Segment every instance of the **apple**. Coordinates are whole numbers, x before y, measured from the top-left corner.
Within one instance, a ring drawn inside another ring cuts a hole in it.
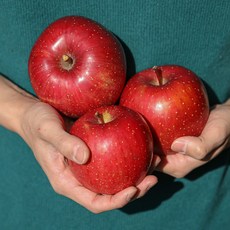
[[[155,66],[142,71],[133,76],[126,85],[120,99],[120,105],[128,107],[142,114],[149,123],[153,135],[155,146],[154,152],[160,155],[163,154],[172,154],[171,145],[175,139],[184,136],[199,136],[201,133],[207,121],[209,114],[209,104],[206,90],[201,80],[194,72],[184,67],[176,65],[165,65],[163,66]]]
[[[78,117],[93,108],[99,107],[103,105],[112,105],[118,101],[126,80],[126,64],[125,55],[121,44],[115,36],[100,24],[88,18],[80,16],[66,16],[55,21],[46,28],[38,38],[33,47],[30,54],[28,65],[29,74],[32,86],[37,96],[43,101],[48,103],[64,114],[70,117]]]
[[[92,191],[101,194],[114,194],[128,187],[137,185],[141,182],[148,172],[153,156],[153,140],[150,128],[144,118],[140,114],[125,107],[116,105],[112,105],[110,106],[104,106],[90,111],[85,114],[75,121],[70,130],[70,133],[82,139],[88,146],[91,152],[91,157],[87,163],[83,165],[77,164],[70,160],[69,161],[70,168],[77,180],[84,186]]]

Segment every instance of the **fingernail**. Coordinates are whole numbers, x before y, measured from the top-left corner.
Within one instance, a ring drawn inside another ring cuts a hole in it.
[[[188,142],[186,140],[180,139],[182,140],[175,140],[172,144],[171,149],[175,152],[181,153],[184,154],[186,153],[187,145],[188,147]]]
[[[75,146],[73,150],[73,161],[74,161],[79,164],[81,164],[85,163],[87,154],[86,153],[84,149],[85,148],[83,148],[80,146]]]

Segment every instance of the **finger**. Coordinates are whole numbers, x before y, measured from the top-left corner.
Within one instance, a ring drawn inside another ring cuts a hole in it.
[[[62,173],[57,176],[57,174],[53,175],[49,175],[50,180],[53,187],[56,192],[69,198],[78,203],[89,210],[94,213],[99,213],[104,212],[110,210],[117,209],[122,207],[129,203],[135,196],[138,191],[137,187],[129,187],[121,191],[114,195],[103,195],[95,193],[87,189],[80,184],[73,175],[69,168],[67,167]]]
[[[157,177],[156,177],[152,175],[149,175],[144,178],[144,179],[137,187],[139,191],[136,197],[134,198],[140,198],[144,196],[152,187],[156,185],[158,181]]]
[[[152,174],[154,170],[161,161],[161,159],[158,155],[154,154],[153,157],[151,164],[149,169],[148,174]]]
[[[83,141],[75,136],[71,135],[65,131],[61,124],[54,121],[49,121],[49,123],[43,125],[43,127],[40,132],[42,139],[51,144],[57,149],[57,151],[67,158],[79,164],[83,164],[86,163],[89,157],[90,153],[88,148],[84,141]]]
[[[95,213],[99,213],[107,211],[121,208],[128,204],[135,196],[138,190],[134,187],[129,187],[121,191],[114,195],[105,195],[97,194],[83,187],[79,186],[72,190],[71,194],[67,194],[67,198],[68,197],[73,200],[90,210],[91,212]]]
[[[155,154],[153,158],[153,163],[151,164],[155,167],[157,167],[157,165],[161,162],[161,158],[157,155]]]
[[[172,145],[172,149],[173,151],[193,157],[195,159],[200,160],[204,159],[205,161],[209,156],[209,154],[213,152],[221,146],[222,142],[214,138],[207,136],[201,136],[199,137],[190,137],[180,138],[175,141]]]
[[[53,181],[55,180],[59,182],[51,183],[57,193],[61,194],[69,198],[90,210],[91,212],[95,213],[99,213],[115,209],[121,208],[133,200],[141,197],[145,195],[158,181],[156,177],[151,175],[147,176],[137,187],[132,186],[125,189],[121,191],[114,195],[103,195],[95,193],[89,190],[84,187],[79,183],[77,181],[69,170],[70,169],[66,168],[65,173],[55,179],[53,177]]]
[[[185,176],[194,169],[206,163],[205,162],[205,161],[198,160],[186,155],[178,154],[180,153],[174,153],[176,154],[171,154],[163,156],[162,156],[160,164],[157,166],[155,170],[165,173],[172,176],[176,178],[182,178]]]

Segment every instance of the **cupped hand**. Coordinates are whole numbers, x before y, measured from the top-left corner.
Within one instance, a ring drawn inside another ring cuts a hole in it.
[[[173,142],[171,149],[177,153],[173,154],[167,155],[161,157],[161,163],[157,166],[157,170],[161,171],[165,173],[178,178],[183,177],[194,169],[203,165],[214,158],[219,154],[226,148],[230,147],[230,99],[223,104],[217,105],[211,110],[209,118],[207,123],[203,131],[199,137],[194,137],[188,136],[179,138]]]
[[[20,134],[31,148],[37,160],[46,174],[55,192],[71,199],[83,206],[94,213],[98,213],[122,207],[132,200],[144,196],[149,189],[157,183],[157,179],[155,176],[151,175],[146,176],[144,180],[136,187],[130,187],[125,189],[114,195],[103,195],[92,192],[81,185],[72,174],[68,166],[68,162],[66,159],[72,160],[79,164],[83,164],[87,162],[90,154],[89,150],[85,143],[80,139],[69,134],[65,129],[64,121],[54,108],[45,103],[37,102],[27,110],[24,115],[21,122],[21,132]],[[159,157],[155,162],[159,163]]]

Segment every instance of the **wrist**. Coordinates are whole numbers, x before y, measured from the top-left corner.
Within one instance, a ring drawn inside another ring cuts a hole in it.
[[[7,128],[14,132],[15,132],[21,136],[22,136],[23,132],[22,128],[24,117],[28,110],[36,104],[40,102],[37,98],[29,97],[26,95],[22,94],[15,102],[15,105],[18,107],[15,109],[13,109],[11,114],[12,118],[11,118],[14,122]]]
[[[15,85],[11,82],[5,79],[0,76],[0,89],[1,93],[0,98],[0,125],[1,125],[7,129],[8,129],[19,134],[20,134],[21,126],[21,122],[23,115],[27,109],[39,101],[37,98],[29,94]]]

